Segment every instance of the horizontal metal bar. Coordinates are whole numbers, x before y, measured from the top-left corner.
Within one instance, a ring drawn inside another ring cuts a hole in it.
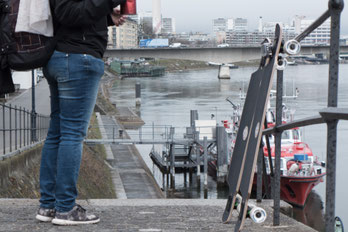
[[[311,125],[320,124],[325,123],[325,120],[319,115],[317,116],[315,116],[293,121],[285,124],[279,125],[281,126],[269,128],[265,130],[263,130],[263,135],[269,135],[273,134],[277,132],[282,132],[286,130],[292,129],[297,127],[301,127]]]
[[[319,112],[320,115],[297,120],[284,124],[281,125],[277,127],[274,127],[263,130],[263,135],[269,135],[273,134],[277,132],[281,132],[298,127],[300,127],[312,125],[326,123],[327,121],[334,120],[348,120],[348,108],[343,108],[329,107],[321,110]]]
[[[323,14],[314,22],[308,27],[302,33],[295,37],[295,40],[299,42],[301,41],[308,35],[316,29],[329,18],[331,14],[330,15],[330,10],[328,10]]]
[[[180,144],[191,144],[198,141],[196,141],[192,139],[188,139],[160,140],[142,139],[144,140],[130,139],[88,139],[84,140],[85,145],[86,144],[91,144],[89,145],[96,144],[120,144],[124,145],[141,144],[165,144],[169,143]],[[210,143],[212,142],[216,142],[216,140],[212,140],[210,139],[206,141]]]
[[[326,120],[348,120],[348,108],[343,108],[329,107],[319,111],[319,112],[323,119],[324,118]]]

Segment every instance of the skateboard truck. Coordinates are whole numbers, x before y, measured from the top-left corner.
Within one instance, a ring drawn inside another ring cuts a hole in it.
[[[266,57],[270,55],[271,53],[272,55],[272,44],[270,39],[268,38],[266,38],[261,44],[261,55],[262,57]]]
[[[287,68],[287,63],[288,63],[286,58],[284,57],[286,57],[285,54],[279,54],[278,59],[277,66],[277,70],[281,70],[279,71],[285,70],[286,66]]]

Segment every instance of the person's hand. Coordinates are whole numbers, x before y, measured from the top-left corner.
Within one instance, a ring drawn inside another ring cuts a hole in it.
[[[120,14],[120,10],[115,8],[114,8],[113,12],[110,15],[114,24],[117,26],[120,26],[125,23],[126,18],[125,16]]]

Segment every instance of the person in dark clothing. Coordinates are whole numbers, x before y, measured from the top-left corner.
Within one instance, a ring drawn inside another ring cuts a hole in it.
[[[46,140],[42,150],[42,155],[40,171],[40,207],[36,216],[38,220],[60,225],[90,224],[99,222],[99,217],[92,215],[87,215],[86,210],[76,203],[77,191],[76,186],[82,154],[82,143],[87,131],[88,125],[96,99],[100,79],[104,72],[104,63],[102,59],[107,43],[107,25],[122,25],[126,19],[114,8],[127,0],[50,0],[54,25],[54,33],[57,40],[56,50],[43,70],[44,75],[48,82],[50,90],[51,114],[51,120]]]

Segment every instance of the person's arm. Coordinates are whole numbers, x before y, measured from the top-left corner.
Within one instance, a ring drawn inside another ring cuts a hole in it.
[[[125,2],[127,0],[56,0],[55,2],[54,11],[56,18],[59,23],[73,27],[76,26],[88,26],[92,24],[96,21],[105,16],[113,12],[113,8],[114,8],[120,4]]]

